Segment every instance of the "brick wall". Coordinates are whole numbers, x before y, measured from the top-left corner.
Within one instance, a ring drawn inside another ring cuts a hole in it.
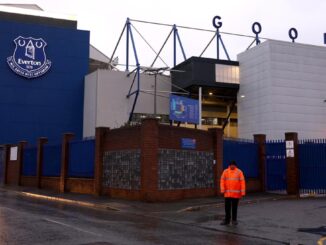
[[[18,161],[9,161],[7,167],[7,178],[6,183],[10,185],[18,185],[19,179],[19,166]]]
[[[194,129],[160,125],[156,119],[145,119],[141,126],[120,128],[112,130],[108,128],[96,128],[95,179],[67,178],[68,142],[73,138],[73,134],[64,134],[62,148],[62,164],[60,177],[45,177],[41,175],[42,165],[41,157],[43,144],[46,143],[45,139],[40,139],[38,151],[38,175],[34,177],[21,176],[22,150],[25,142],[19,143],[18,161],[9,161],[6,156],[6,168],[5,175],[7,184],[32,186],[59,191],[65,191],[89,194],[93,193],[97,195],[103,194],[111,197],[124,198],[132,200],[155,201],[168,201],[194,197],[205,197],[219,195],[219,179],[223,169],[223,132],[219,129],[212,129],[208,131]],[[262,191],[263,178],[257,179],[247,179],[247,191]],[[181,142],[182,138],[195,139],[195,149],[183,149]],[[262,157],[261,166],[265,164]]]
[[[217,168],[213,162],[222,164],[220,157],[220,151],[216,142],[221,142],[213,138],[218,136],[222,137],[222,133],[217,135],[215,131],[207,131],[169,126],[163,125],[159,125],[157,120],[153,119],[145,119],[140,127],[123,128],[112,130],[108,130],[100,135],[104,135],[101,157],[103,185],[100,193],[114,197],[126,198],[128,199],[150,201],[168,201],[191,197],[196,197],[213,196],[217,194],[216,188],[217,178]],[[138,182],[132,182],[132,179],[137,179],[137,171],[130,172],[132,166],[128,158],[128,154],[125,154],[124,160],[118,159],[116,156],[121,149],[127,152],[132,150],[140,151],[140,188],[138,188]],[[196,143],[195,149],[182,149],[181,140],[183,138],[195,139]],[[174,167],[170,172],[163,172],[165,162]],[[110,167],[121,178],[115,178],[113,184],[110,172]],[[191,173],[194,169],[198,170],[195,175]],[[177,186],[176,183],[183,183]],[[177,174],[178,167],[180,171]],[[188,168],[189,171],[183,171]],[[121,167],[117,167],[120,163]],[[190,183],[193,179],[194,183]]]

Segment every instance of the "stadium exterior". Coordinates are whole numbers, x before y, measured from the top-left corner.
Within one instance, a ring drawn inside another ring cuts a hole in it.
[[[134,95],[126,96],[133,85],[134,73],[113,70],[108,58],[89,44],[89,31],[76,30],[77,21],[0,12],[0,28],[1,42],[0,57],[2,61],[0,66],[2,78],[0,82],[0,112],[2,116],[0,136],[0,143],[13,143],[23,140],[35,142],[38,137],[44,136],[54,141],[60,139],[63,132],[73,132],[78,138],[94,137],[96,127],[118,128],[129,122],[138,122],[145,117],[157,117],[164,123],[169,124],[169,94],[188,91],[188,96],[198,99],[199,86],[202,88],[202,107],[201,129],[223,128],[225,136],[247,138],[255,134],[266,134],[269,139],[283,137],[284,132],[295,131],[308,138],[326,137],[325,99],[326,79],[324,67],[326,63],[326,51],[324,47],[279,41],[269,40],[238,55],[238,61],[234,61],[197,57],[190,58],[172,68],[170,76],[159,74],[151,74],[144,69],[140,76],[140,93],[134,105]],[[41,49],[36,47],[41,44],[36,40],[41,40],[45,43]],[[38,58],[22,60],[32,54]],[[41,65],[44,69],[39,72],[36,67]],[[180,124],[185,127],[193,127],[192,125]],[[24,69],[29,71],[24,76]]]

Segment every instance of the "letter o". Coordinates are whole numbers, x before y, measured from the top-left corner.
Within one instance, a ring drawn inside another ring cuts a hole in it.
[[[294,43],[294,41],[298,36],[298,30],[297,32],[296,28],[293,28],[289,29],[289,33],[288,31],[289,36],[292,40]]]
[[[35,45],[37,48],[42,48],[43,44],[42,41],[37,41],[36,40]],[[39,43],[39,44],[38,45],[38,43]]]
[[[261,24],[258,22],[254,22],[252,26],[252,30],[254,34],[258,35],[262,30]],[[256,28],[257,26],[258,30],[256,30]]]
[[[221,17],[220,16],[216,16],[214,17],[212,22],[214,27],[217,29],[221,28],[222,26],[222,22],[220,21],[216,22],[217,20],[221,20]]]
[[[24,47],[26,43],[25,40],[19,39],[18,41],[18,45],[22,47],[23,45]]]

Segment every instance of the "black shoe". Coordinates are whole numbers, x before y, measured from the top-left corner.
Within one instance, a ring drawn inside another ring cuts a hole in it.
[[[221,222],[220,225],[229,225],[231,223],[229,222],[228,222],[224,220],[224,221]]]
[[[236,225],[234,226],[238,225],[238,221],[232,221],[232,225]]]

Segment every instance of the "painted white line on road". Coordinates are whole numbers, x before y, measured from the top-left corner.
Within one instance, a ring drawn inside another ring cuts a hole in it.
[[[45,221],[46,219],[46,221],[60,225],[71,228],[75,230],[90,234],[94,235],[95,236],[103,236],[100,234],[96,233],[82,229],[68,224],[57,221],[50,219],[44,218]]]

